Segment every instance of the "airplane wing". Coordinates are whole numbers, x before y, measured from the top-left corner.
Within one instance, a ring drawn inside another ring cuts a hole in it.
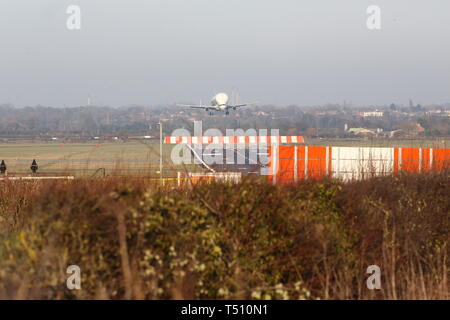
[[[236,108],[243,107],[255,104],[258,102],[254,102],[252,103],[247,103],[235,105],[230,105],[231,108]]]
[[[186,107],[201,109],[211,108],[215,108],[212,106],[198,105],[182,104],[177,104],[177,106]]]

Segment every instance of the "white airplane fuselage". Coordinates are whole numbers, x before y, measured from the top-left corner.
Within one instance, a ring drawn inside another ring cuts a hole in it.
[[[218,111],[226,111],[228,108],[228,104],[229,98],[227,94],[223,93],[218,93],[212,98],[211,102],[211,106],[216,107],[214,108]]]

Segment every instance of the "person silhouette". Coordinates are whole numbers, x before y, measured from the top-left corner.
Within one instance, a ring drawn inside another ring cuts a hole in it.
[[[5,174],[7,169],[7,167],[4,160],[2,160],[0,164],[0,174]]]
[[[36,173],[38,169],[38,166],[36,160],[34,159],[30,168],[34,174],[35,173]]]

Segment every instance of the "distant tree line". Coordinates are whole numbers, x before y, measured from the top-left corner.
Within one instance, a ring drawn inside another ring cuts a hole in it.
[[[159,135],[158,123],[162,121],[165,134],[171,134],[175,129],[184,128],[193,132],[193,121],[203,121],[203,130],[210,128],[217,128],[225,134],[226,130],[232,128],[251,129],[279,129],[281,135],[332,136],[348,137],[345,127],[379,128],[385,131],[408,128],[409,126],[418,124],[425,129],[422,135],[437,136],[445,136],[450,134],[450,106],[415,106],[403,107],[392,104],[388,106],[375,108],[384,112],[383,117],[362,117],[359,111],[363,110],[339,105],[329,105],[317,107],[307,107],[289,106],[285,107],[267,106],[257,106],[233,111],[229,116],[219,113],[211,117],[206,112],[172,106],[162,106],[154,107],[134,106],[117,108],[107,107],[88,107],[60,108],[39,106],[18,108],[8,104],[0,106],[0,138],[22,136],[46,139],[55,136],[67,136],[92,137],[96,136]],[[430,113],[429,110],[442,110],[440,114]],[[364,110],[372,110],[376,107],[366,107]]]

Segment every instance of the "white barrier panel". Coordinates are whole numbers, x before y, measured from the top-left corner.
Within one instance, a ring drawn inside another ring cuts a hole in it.
[[[332,147],[332,167],[333,177],[340,178],[345,180],[354,179],[360,179],[365,177],[392,173],[393,169],[394,155],[393,148],[382,148],[360,147]]]

